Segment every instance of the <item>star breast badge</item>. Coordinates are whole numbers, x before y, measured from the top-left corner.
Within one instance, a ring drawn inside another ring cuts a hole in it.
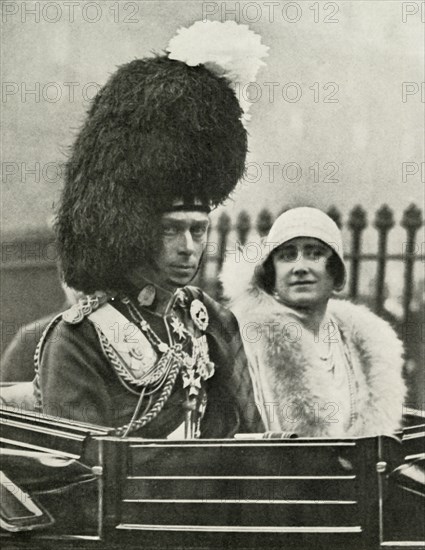
[[[197,327],[202,331],[206,330],[208,326],[209,320],[208,312],[204,304],[200,300],[196,299],[191,302],[190,309],[190,313],[192,320]]]
[[[179,339],[180,340],[184,339],[185,333],[185,328],[183,324],[175,317],[173,317],[170,324],[173,330],[173,332],[177,334]]]

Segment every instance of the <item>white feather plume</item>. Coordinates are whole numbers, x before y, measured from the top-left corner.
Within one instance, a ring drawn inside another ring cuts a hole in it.
[[[188,28],[180,28],[175,36],[170,40],[167,50],[170,59],[180,60],[191,66],[202,64],[212,72],[220,76],[224,76],[235,85],[239,84],[238,98],[247,120],[247,113],[251,104],[240,91],[247,84],[255,81],[259,68],[265,64],[261,59],[267,56],[269,47],[261,44],[261,36],[257,34],[246,25],[240,25],[233,21],[220,22],[216,21],[198,21]]]

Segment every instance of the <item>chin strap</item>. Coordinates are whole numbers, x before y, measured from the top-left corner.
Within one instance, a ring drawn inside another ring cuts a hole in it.
[[[203,260],[205,252],[205,247],[200,257],[197,268],[194,274],[187,284],[188,285],[195,279],[199,272],[203,263]],[[184,286],[186,286],[185,284]]]

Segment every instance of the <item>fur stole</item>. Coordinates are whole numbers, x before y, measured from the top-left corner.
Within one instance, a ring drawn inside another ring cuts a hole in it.
[[[334,396],[329,387],[329,379],[323,375],[323,368],[314,345],[314,338],[312,333],[304,329],[296,311],[282,305],[255,284],[254,264],[242,261],[238,263],[226,263],[221,276],[226,296],[231,299],[230,307],[238,320],[256,395],[256,401],[267,430],[293,432],[305,437],[330,436],[334,433],[327,414],[318,412],[331,404]],[[403,346],[390,325],[365,307],[344,300],[329,300],[328,313],[336,322],[352,365],[353,381],[352,395],[354,400],[356,417],[343,434],[349,436],[366,436],[380,434],[391,434],[400,427],[406,390],[402,375],[403,363]],[[291,414],[287,414],[288,406],[292,407]]]

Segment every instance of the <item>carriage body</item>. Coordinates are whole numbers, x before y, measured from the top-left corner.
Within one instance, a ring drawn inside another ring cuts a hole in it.
[[[406,428],[393,436],[328,439],[287,438],[277,434],[266,439],[261,435],[248,435],[226,440],[185,440],[177,441],[111,437],[103,428],[7,409],[1,409],[2,465],[3,479],[8,500],[2,512],[2,543],[4,547],[22,548],[75,547],[81,548],[164,547],[296,547],[321,546],[329,548],[423,548],[425,537],[425,494],[422,480],[424,472],[425,419],[417,415],[406,415]],[[10,504],[12,493],[28,511],[16,511]],[[32,504],[40,511],[30,520],[24,520]]]

